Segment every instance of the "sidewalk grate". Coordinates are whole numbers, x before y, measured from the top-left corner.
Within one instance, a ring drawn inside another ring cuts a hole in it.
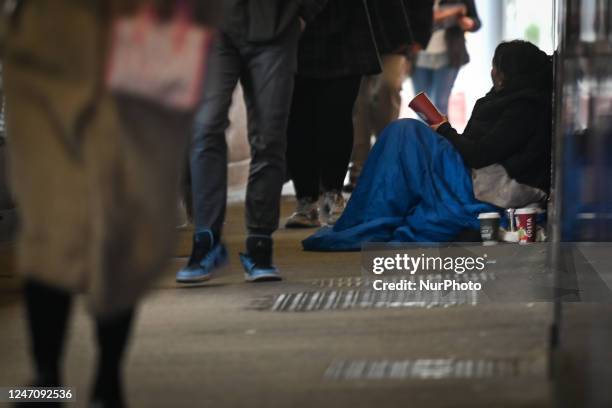
[[[323,290],[317,290],[266,296],[252,301],[249,308],[262,311],[289,312],[306,312],[332,310],[363,309],[416,308],[429,308],[463,306],[474,306],[480,302],[480,292],[476,290],[456,291],[377,291],[370,289],[367,280],[359,276],[340,277],[311,280],[312,285]],[[495,280],[496,276],[491,273],[468,273],[460,275],[452,273],[435,273],[424,275],[403,277],[398,277],[394,279],[385,279],[385,282],[399,282],[403,280],[415,282],[422,280],[437,281],[454,280],[460,283],[469,281],[482,283]]]
[[[538,374],[539,372],[536,362],[531,360],[511,359],[418,359],[414,360],[335,360],[326,370],[324,376],[325,380],[339,381],[362,380],[399,380],[416,379],[429,380],[452,379],[478,379],[515,377]]]
[[[286,312],[305,312],[335,310],[362,309],[423,308],[462,306],[473,306],[479,303],[479,292],[475,290],[469,291],[450,291],[445,293],[438,291],[382,291],[349,289],[347,290],[311,291],[292,293],[287,293],[256,299],[251,305],[251,309],[263,311]]]

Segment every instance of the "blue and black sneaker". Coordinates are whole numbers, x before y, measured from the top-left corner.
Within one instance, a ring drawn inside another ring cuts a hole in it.
[[[266,235],[252,235],[247,238],[247,253],[240,253],[240,260],[245,272],[245,281],[250,282],[277,281],[283,280],[277,268],[272,263],[272,250],[273,242],[271,237]]]
[[[187,266],[178,271],[176,278],[176,282],[181,283],[198,283],[207,281],[211,279],[214,270],[224,265],[228,262],[228,256],[227,251],[224,245],[220,243],[214,243],[213,235],[211,231],[207,230],[194,234],[193,240],[193,248]]]

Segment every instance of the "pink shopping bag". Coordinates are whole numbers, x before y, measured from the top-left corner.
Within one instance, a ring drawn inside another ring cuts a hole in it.
[[[151,100],[167,107],[179,110],[191,110],[198,104],[202,91],[202,83],[205,73],[208,53],[215,31],[211,29],[194,23],[189,8],[178,1],[173,16],[169,19],[163,20],[158,18],[153,7],[149,5],[142,7],[135,15],[119,17],[114,21],[111,31],[111,44],[106,75],[106,85],[112,92],[126,94]]]

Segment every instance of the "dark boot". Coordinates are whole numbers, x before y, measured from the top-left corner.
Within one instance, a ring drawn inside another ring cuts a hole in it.
[[[194,234],[192,253],[186,266],[177,272],[176,279],[177,283],[199,283],[207,281],[212,278],[214,270],[226,264],[228,259],[226,248],[218,240],[218,236],[208,229]]]
[[[122,387],[121,370],[122,361],[132,326],[134,314],[132,309],[117,316],[107,319],[97,319],[96,323],[98,346],[98,366],[96,375],[96,379],[91,400],[91,407],[102,408],[121,408],[125,407]]]
[[[41,387],[57,387],[61,385],[60,365],[69,315],[71,310],[72,298],[68,292],[31,280],[25,282],[25,300],[31,340],[31,349],[34,359],[36,374],[35,385]]]
[[[249,282],[277,281],[282,279],[278,270],[272,263],[273,247],[273,239],[268,235],[250,235],[246,241],[247,253],[239,255],[241,262],[245,270],[245,280]]]

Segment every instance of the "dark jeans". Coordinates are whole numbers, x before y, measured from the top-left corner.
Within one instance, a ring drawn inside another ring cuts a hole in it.
[[[296,24],[274,42],[262,44],[249,43],[242,39],[220,33],[211,53],[202,104],[196,119],[194,136],[190,156],[190,164],[192,184],[194,221],[196,230],[212,229],[215,234],[220,234],[225,215],[227,192],[227,173],[228,157],[225,131],[229,125],[228,114],[234,89],[240,80],[242,86],[248,113],[248,134],[251,151],[251,160],[246,199],[246,221],[249,232],[270,234],[279,227],[280,197],[285,173],[286,129],[297,62],[297,45],[300,33],[297,19]]]
[[[288,139],[287,158],[289,171],[295,187],[297,199],[308,198],[317,200],[321,191],[341,191],[351,155],[353,142],[353,108],[359,89],[361,77],[357,76],[329,79],[317,79],[301,77],[297,75],[288,130]]]

